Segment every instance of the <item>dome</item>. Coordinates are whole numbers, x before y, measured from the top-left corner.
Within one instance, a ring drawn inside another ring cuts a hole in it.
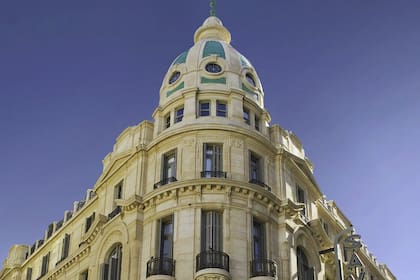
[[[184,92],[193,89],[202,92],[211,92],[228,93],[232,91],[240,92],[259,107],[263,108],[263,91],[262,86],[256,71],[247,58],[230,45],[231,37],[230,33],[223,25],[222,21],[218,18],[210,15],[196,31],[194,35],[194,45],[189,49],[181,53],[174,59],[167,72],[163,81],[160,92],[160,106],[164,106],[168,102],[180,95]]]

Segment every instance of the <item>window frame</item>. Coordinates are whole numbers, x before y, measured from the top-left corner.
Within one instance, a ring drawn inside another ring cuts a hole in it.
[[[266,223],[254,217],[253,216],[252,223],[252,256],[254,261],[263,260],[267,259],[267,234]],[[256,241],[259,241],[259,249],[256,250]]]
[[[224,173],[223,168],[223,143],[203,143],[203,172],[204,172],[202,177],[222,177],[222,173]]]
[[[199,104],[198,113],[199,117],[204,117],[211,116],[211,101],[209,100],[201,100],[200,102],[199,100]],[[208,104],[208,108],[203,108],[203,105],[207,104]]]
[[[184,107],[182,106],[183,107],[178,107],[175,111],[174,123],[178,123],[182,121],[184,116]],[[179,112],[182,112],[180,115]]]
[[[162,165],[161,169],[162,169],[161,175],[161,179],[164,180],[169,179],[173,177],[176,178],[177,172],[177,149],[173,149],[173,150],[167,152],[162,155]],[[173,163],[168,162],[173,158]],[[168,174],[170,169],[171,171],[172,169],[171,174]]]
[[[216,116],[221,117],[227,117],[228,115],[228,106],[226,101],[218,100],[216,100]],[[219,108],[219,106],[223,106],[225,108]]]
[[[165,129],[169,128],[171,125],[171,114],[169,113],[165,115],[164,118],[164,125]]]
[[[258,182],[262,183],[264,182],[263,178],[264,176],[263,163],[263,158],[259,155],[251,151],[249,153],[249,180],[253,182]],[[253,176],[254,174],[255,172],[255,177]],[[255,162],[255,164],[252,163]]]
[[[250,109],[249,109],[245,107],[243,107],[243,118],[244,122],[248,125],[250,125],[251,114],[250,113]]]
[[[173,257],[174,241],[174,219],[173,215],[169,215],[159,220],[157,225],[158,227],[157,231],[158,235],[156,251],[157,256],[162,259],[164,258],[168,258],[172,259]],[[170,228],[170,232],[166,232],[166,230],[165,230],[168,225]],[[168,241],[167,243],[164,241]]]
[[[200,246],[201,252],[208,251],[214,251],[223,252],[223,211],[215,210],[211,210],[203,209],[201,213],[201,235]]]

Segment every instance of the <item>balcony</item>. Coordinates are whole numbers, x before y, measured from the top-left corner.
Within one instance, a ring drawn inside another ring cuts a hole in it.
[[[117,206],[113,211],[108,214],[108,218],[111,219],[118,215],[120,212],[121,214],[121,206]]]
[[[156,189],[162,186],[172,182],[176,182],[178,180],[174,177],[168,177],[170,178],[165,178],[158,182],[154,184],[154,189]]]
[[[251,179],[249,182],[249,183],[258,185],[262,187],[271,192],[271,187],[266,184],[263,182],[257,179]]]
[[[250,265],[251,271],[251,277],[257,277],[262,276],[271,277],[275,277],[276,275],[276,269],[275,262],[271,260],[267,259],[261,259],[259,260],[255,260],[251,261]]]
[[[200,253],[196,256],[196,269],[197,273],[200,270],[208,268],[217,268],[225,270],[229,273],[229,257],[226,253],[218,251],[211,250],[207,250]]]
[[[146,276],[147,278],[151,276],[158,275],[165,275],[174,277],[175,275],[175,262],[176,261],[171,258],[154,258],[152,257],[147,263],[147,267]]]
[[[201,174],[201,178],[226,178],[227,176],[226,172],[222,171],[202,171]]]

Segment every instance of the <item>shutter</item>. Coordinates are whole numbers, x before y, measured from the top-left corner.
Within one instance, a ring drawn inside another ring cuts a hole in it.
[[[27,268],[26,279],[27,280],[31,280],[32,276],[32,268]]]
[[[68,234],[66,234],[64,239],[63,250],[63,258],[66,258],[68,256],[69,252],[70,235]]]
[[[103,263],[101,266],[101,278],[99,279],[104,280],[108,280],[108,275],[109,265],[107,263]]]
[[[118,280],[118,258],[111,257],[110,261],[112,262],[110,264],[111,268],[111,272],[111,276],[110,280]]]

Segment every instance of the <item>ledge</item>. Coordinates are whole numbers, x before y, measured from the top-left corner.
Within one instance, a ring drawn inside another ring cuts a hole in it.
[[[147,277],[148,280],[175,280],[175,277],[167,275],[155,275]]]
[[[276,278],[277,277],[265,276],[257,276],[255,277],[251,277],[250,280],[275,280]]]
[[[199,271],[195,273],[195,275],[194,279],[197,280],[204,280],[208,279],[221,280],[231,280],[231,275],[226,270],[217,268],[208,268],[200,270]]]

